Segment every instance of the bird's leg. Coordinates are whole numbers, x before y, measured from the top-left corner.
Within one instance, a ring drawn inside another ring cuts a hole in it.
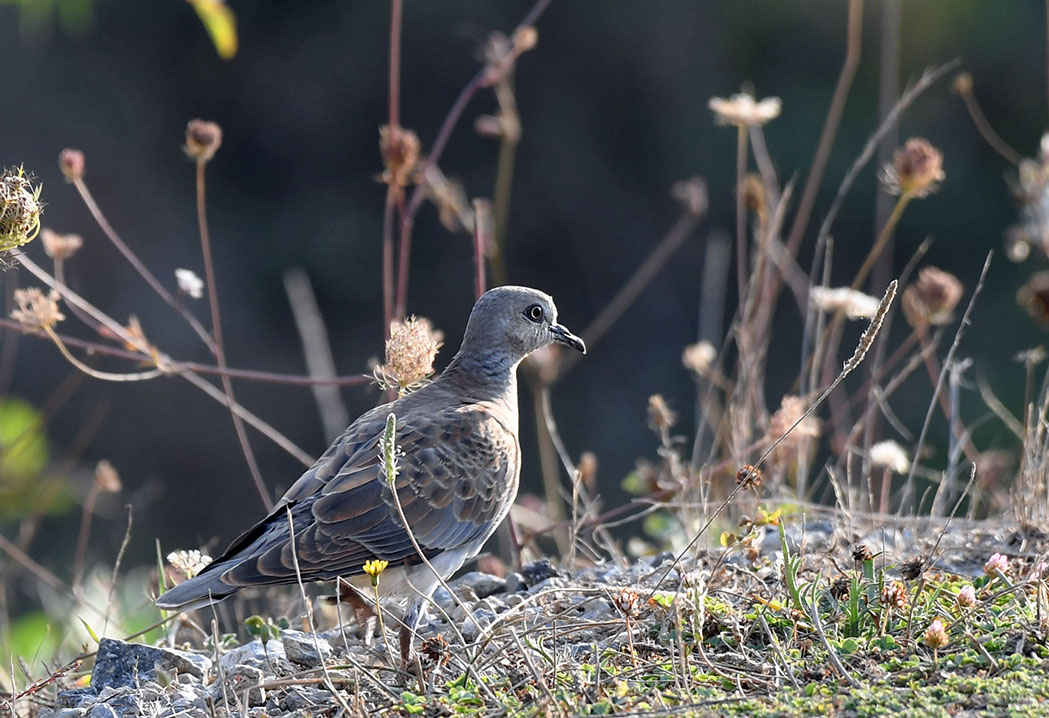
[[[401,662],[402,671],[408,672],[411,659],[413,639],[419,625],[426,612],[426,597],[418,596],[409,602],[403,617],[399,635]]]
[[[356,588],[340,578],[337,583],[338,599],[344,601],[349,604],[354,613],[355,620],[357,625],[357,636],[368,644],[374,629],[372,619],[376,616],[372,606],[367,602]]]

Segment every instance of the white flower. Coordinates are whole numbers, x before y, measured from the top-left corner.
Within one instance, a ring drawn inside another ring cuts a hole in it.
[[[199,299],[203,297],[204,282],[198,275],[191,270],[180,268],[174,270],[179,290],[194,299]]]
[[[769,97],[757,102],[753,96],[746,93],[733,94],[729,99],[714,97],[709,100],[708,106],[715,114],[715,119],[718,124],[729,124],[739,126],[760,126],[777,117],[781,110],[781,100],[776,97]]]
[[[873,466],[889,469],[899,474],[907,473],[910,468],[910,461],[904,449],[896,441],[888,440],[874,444],[870,451],[870,461]]]
[[[828,312],[842,311],[849,318],[853,319],[874,317],[881,301],[877,298],[847,287],[831,288],[818,286],[812,288],[809,294],[810,302],[818,309]]]
[[[185,574],[187,579],[192,578],[213,561],[212,557],[199,551],[200,550],[180,550],[168,554],[167,559],[171,566]]]

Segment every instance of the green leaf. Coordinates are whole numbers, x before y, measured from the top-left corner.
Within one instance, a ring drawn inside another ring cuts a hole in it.
[[[43,430],[44,420],[41,414],[30,404],[18,399],[7,398],[0,400],[0,479],[5,485],[38,476],[46,467],[48,460],[48,453],[46,439]]]
[[[238,48],[238,41],[233,11],[226,4],[223,0],[187,0],[193,6],[209,34],[219,56],[223,59],[230,59],[234,57]]]
[[[83,626],[85,628],[92,639],[98,645],[100,642],[99,638],[96,633],[86,621],[86,620],[79,616],[78,618]]]

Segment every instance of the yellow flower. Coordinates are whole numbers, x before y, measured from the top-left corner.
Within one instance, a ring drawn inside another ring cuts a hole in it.
[[[378,577],[388,566],[389,562],[385,560],[369,560],[363,564],[363,571],[371,577],[371,582],[373,587],[378,585]]]

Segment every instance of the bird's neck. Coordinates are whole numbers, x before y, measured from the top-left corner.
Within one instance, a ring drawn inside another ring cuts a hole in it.
[[[441,381],[452,383],[460,390],[461,394],[475,401],[487,401],[505,404],[507,409],[517,414],[517,384],[516,371],[521,360],[505,351],[495,350],[480,351],[468,349],[464,346],[453,358],[441,376]]]

